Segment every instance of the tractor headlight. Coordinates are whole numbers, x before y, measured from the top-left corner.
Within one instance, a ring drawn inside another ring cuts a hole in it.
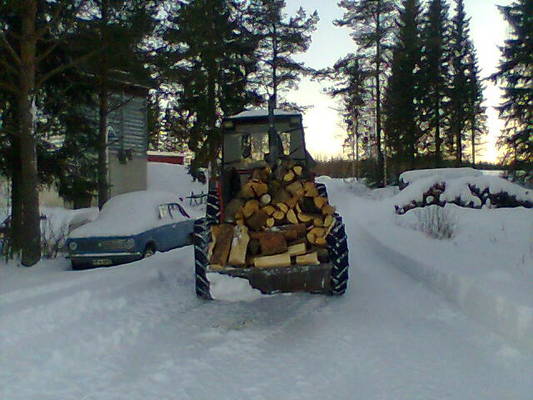
[[[71,251],[75,251],[78,248],[78,244],[76,242],[72,241],[71,241],[68,246]]]

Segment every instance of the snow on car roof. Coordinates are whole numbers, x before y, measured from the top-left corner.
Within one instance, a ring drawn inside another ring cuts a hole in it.
[[[189,219],[180,214],[172,218],[159,218],[159,205],[169,203],[178,203],[185,207],[176,194],[160,191],[136,191],[115,196],[105,204],[96,220],[80,227],[76,229],[70,234],[70,238],[80,238],[110,236],[125,236],[134,235],[159,226],[165,225],[172,222],[177,222]]]

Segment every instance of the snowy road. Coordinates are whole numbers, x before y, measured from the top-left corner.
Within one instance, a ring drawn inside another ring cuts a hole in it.
[[[192,248],[181,249],[127,266],[83,272],[63,271],[68,264],[59,262],[49,267],[48,280],[32,287],[3,292],[0,296],[0,400],[75,400],[225,399],[424,399],[531,399],[533,356],[515,348],[467,317],[442,298],[399,270],[394,264],[403,262],[369,235],[353,216],[346,220],[350,242],[351,280],[347,294],[340,298],[300,294],[265,297],[252,302],[204,302],[196,299],[193,292]],[[337,198],[341,210],[345,199]]]

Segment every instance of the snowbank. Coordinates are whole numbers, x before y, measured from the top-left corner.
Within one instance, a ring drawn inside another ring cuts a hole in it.
[[[416,182],[392,198],[377,201],[371,193],[344,183],[340,180],[328,180],[328,193],[346,222],[352,220],[358,226],[351,231],[370,237],[375,244],[376,250],[385,255],[396,267],[421,281],[459,306],[469,315],[522,347],[533,349],[533,227],[533,213],[527,208],[472,209],[450,204],[444,206],[455,223],[453,240],[438,240],[432,239],[419,230],[419,221],[415,210],[408,211],[403,215],[394,215],[393,207],[409,190],[420,194],[425,190],[421,187],[424,181],[434,183],[436,179],[430,177]],[[484,181],[489,189],[509,188],[511,184],[513,190],[521,190],[508,182],[493,181],[490,177],[476,177],[476,182],[481,185]],[[459,183],[473,180],[461,177],[453,190],[458,193]],[[517,191],[512,191],[517,195],[521,194]]]
[[[251,287],[248,280],[229,276],[217,273],[208,273],[207,277],[210,283],[210,292],[213,299],[218,300],[233,302],[248,301],[252,301],[263,297],[260,291]]]

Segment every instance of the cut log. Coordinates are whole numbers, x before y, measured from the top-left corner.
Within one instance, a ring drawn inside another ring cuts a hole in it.
[[[260,244],[260,255],[265,256],[283,253],[287,251],[287,243],[283,234],[279,232],[256,232],[252,234],[254,238],[258,239]]]
[[[283,176],[283,180],[285,183],[289,183],[292,182],[295,178],[296,176],[294,172],[293,171],[289,171]]]
[[[260,252],[260,247],[259,240],[254,238],[251,238],[248,244],[248,248],[247,251],[250,256],[255,256],[259,254]]]
[[[289,223],[294,224],[298,224],[299,222],[299,221],[295,212],[293,209],[291,209],[287,212],[286,217]]]
[[[260,204],[258,200],[252,199],[253,200],[248,200],[244,205],[242,209],[243,217],[247,218],[251,217],[255,212],[259,210],[260,206]]]
[[[257,210],[251,217],[246,219],[246,223],[251,230],[257,231],[261,229],[265,226],[267,219],[269,218],[268,215],[261,210]]]
[[[277,210],[271,205],[269,205],[262,208],[263,212],[265,212],[268,216],[272,216],[272,214]]]
[[[261,197],[264,194],[268,192],[268,185],[265,183],[258,180],[251,180],[242,186],[241,193],[241,197],[246,199],[257,198]]]
[[[285,214],[289,211],[289,207],[284,203],[276,203],[275,206],[281,211]]]
[[[225,266],[227,262],[231,247],[233,236],[234,226],[229,224],[213,225],[212,228],[212,234],[215,240],[215,244],[212,255],[210,259],[210,264]]]
[[[242,208],[244,204],[244,200],[237,198],[235,198],[230,201],[227,204],[224,211],[225,221],[226,222],[234,222],[236,219],[238,211]]]
[[[319,195],[319,193],[314,182],[310,181],[308,181],[304,183],[304,186],[305,196],[314,197],[320,196]]]
[[[320,210],[321,209],[326,205],[327,205],[328,201],[325,197],[317,196],[313,198],[313,199],[315,207]]]
[[[275,211],[272,216],[276,221],[282,221],[285,217],[285,213],[282,212],[284,211],[279,210],[277,211]]]
[[[297,206],[299,199],[298,197],[294,196],[292,196],[292,197],[284,202],[289,208],[293,208]]]
[[[321,210],[323,215],[333,215],[335,212],[335,208],[332,206],[328,204],[327,204],[323,206]]]
[[[313,225],[317,227],[322,227],[324,226],[324,222],[323,218],[319,216],[315,216],[313,219]]]
[[[267,181],[270,174],[270,169],[267,167],[263,168],[256,168],[252,171],[251,178],[254,180],[258,180],[263,182]]]
[[[303,213],[300,213],[297,215],[299,220],[303,223],[307,223],[311,221],[312,221],[313,218],[312,217],[308,215]]]
[[[305,193],[302,182],[300,181],[296,181],[286,186],[286,190],[291,194],[294,196],[298,197],[302,197]]]
[[[296,257],[296,263],[299,265],[316,265],[320,264],[319,259],[318,261],[318,256],[317,252],[313,252],[307,254],[301,255]]]
[[[260,202],[261,204],[266,206],[266,205],[270,204],[272,198],[270,194],[268,193],[264,193],[260,198]]]
[[[293,230],[297,232],[298,236],[298,238],[304,238],[306,233],[307,229],[305,224],[299,223],[301,224],[297,224],[283,225],[275,227],[275,231],[282,231],[280,232],[286,231]]]
[[[303,167],[299,165],[297,165],[293,167],[293,170],[296,176],[301,176],[303,172]]]
[[[275,219],[273,217],[269,217],[266,221],[266,224],[265,225],[270,228],[271,226],[272,228],[275,224]]]
[[[326,247],[327,245],[327,240],[322,236],[318,237],[316,237],[315,241],[315,245],[322,247]]]
[[[291,193],[284,189],[279,189],[278,191],[274,192],[274,194],[272,197],[272,202],[275,203],[284,203],[291,199]]]
[[[323,226],[328,227],[332,225],[335,219],[334,218],[332,215],[327,215],[324,217],[324,221]]]
[[[308,232],[311,233],[317,237],[322,237],[325,235],[326,231],[324,228],[318,227],[314,227]]]
[[[302,255],[306,253],[306,244],[302,242],[303,243],[300,243],[288,246],[288,251],[290,256],[297,256]]]
[[[231,265],[240,266],[244,266],[246,262],[247,249],[250,238],[247,226],[240,226],[235,227],[233,234],[232,244],[228,262]]]
[[[288,252],[285,253],[276,255],[255,257],[254,260],[254,266],[258,268],[281,267],[291,266],[291,258]]]
[[[311,244],[314,245],[316,241],[316,237],[313,233],[309,232],[308,232],[306,236],[307,241]]]

